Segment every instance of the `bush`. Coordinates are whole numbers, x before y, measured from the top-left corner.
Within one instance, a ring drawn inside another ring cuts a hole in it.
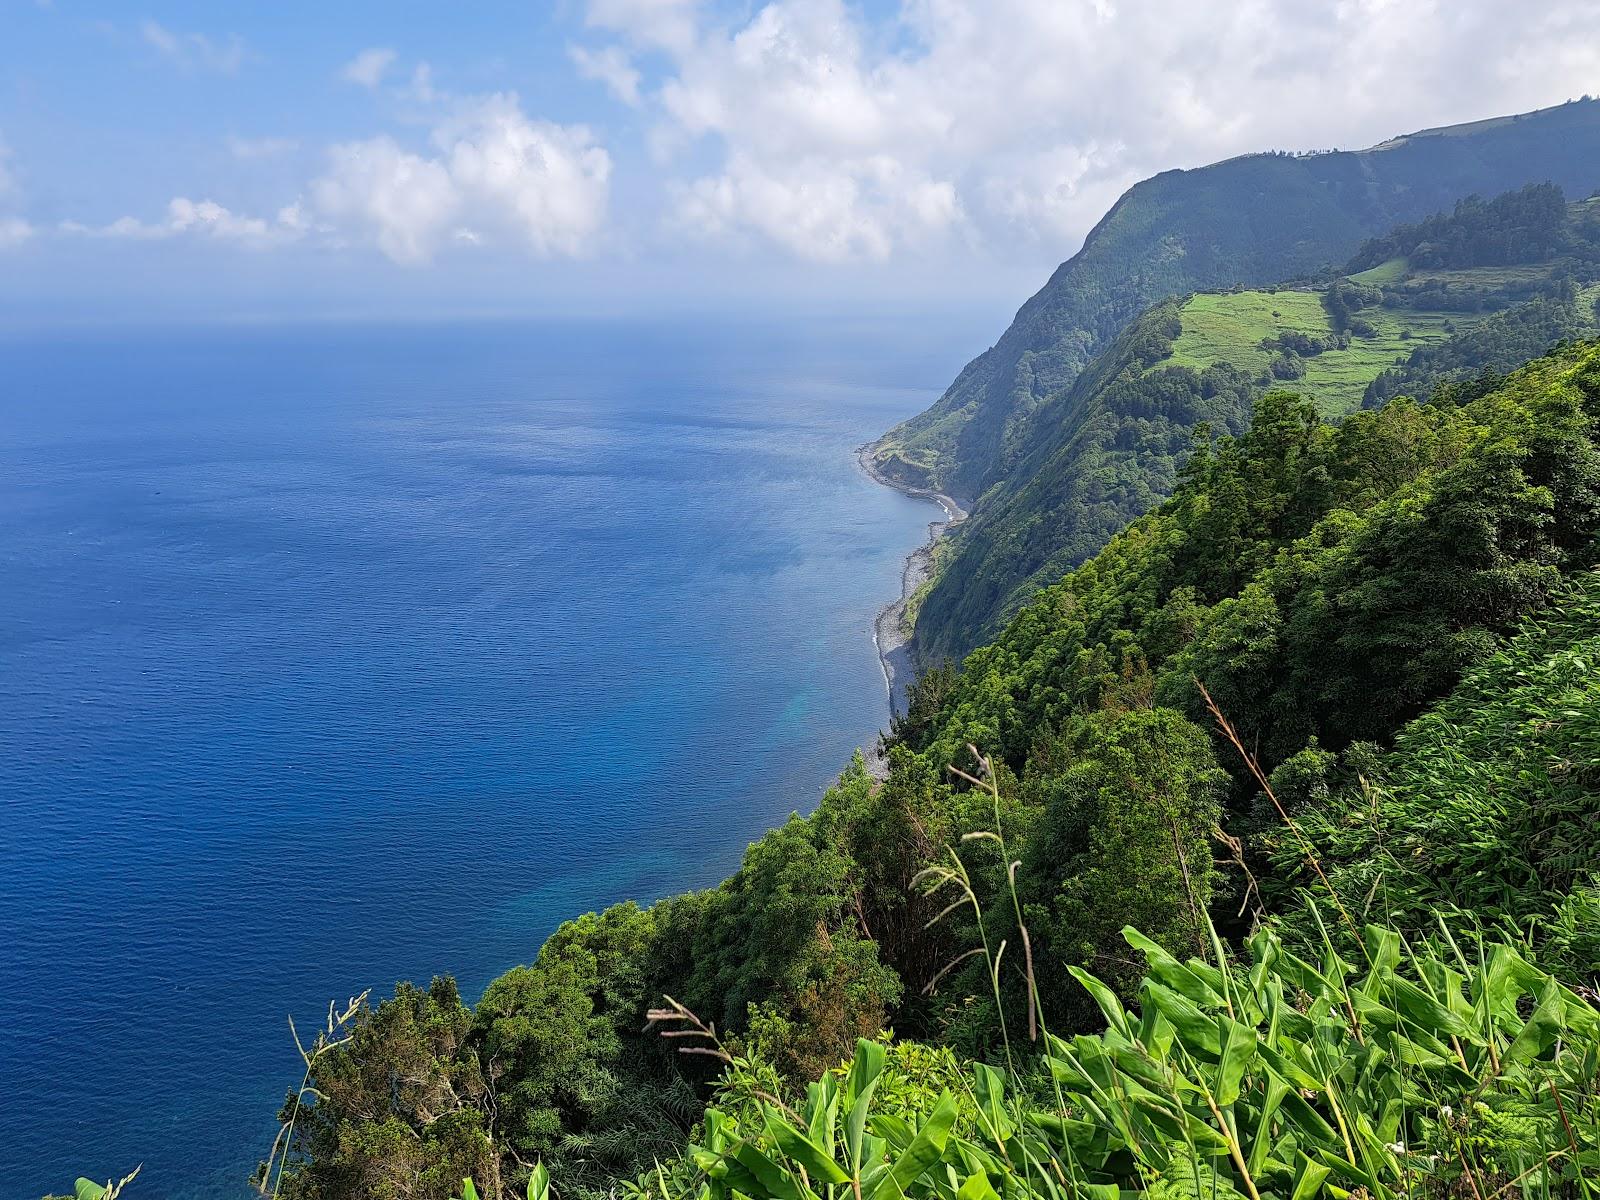
[[[1469,1195],[1593,1196],[1600,1165],[1600,1016],[1580,997],[1528,962],[1511,942],[1410,946],[1394,931],[1369,925],[1362,933],[1363,963],[1349,964],[1325,947],[1319,962],[1299,958],[1266,931],[1249,939],[1247,961],[1177,959],[1131,928],[1125,937],[1149,962],[1136,1013],[1127,1011],[1107,986],[1084,971],[1074,972],[1102,1008],[1108,1027],[1103,1035],[1048,1039],[1042,1096],[1016,1073],[977,1063],[957,1088],[937,1074],[938,1098],[910,1107],[883,1103],[888,1051],[863,1039],[848,1069],[823,1075],[796,1108],[777,1099],[711,1107],[684,1157],[636,1181],[635,1200],[837,1200],[994,1200],[998,1197],[1114,1197],[1140,1193],[1176,1197],[1450,1197]]]
[[[1401,730],[1392,750],[1369,763],[1362,775],[1300,813],[1299,824],[1345,903],[1409,932],[1431,928],[1439,908],[1456,908],[1488,922],[1535,930],[1535,941],[1571,977],[1600,976],[1600,920],[1586,937],[1576,916],[1591,904],[1600,877],[1600,572],[1590,571],[1556,596],[1546,618],[1526,624],[1516,637],[1474,669],[1445,701]],[[1308,884],[1299,841],[1282,831],[1267,839],[1275,878]],[[1311,921],[1305,913],[1291,913],[1291,926],[1310,937]]]

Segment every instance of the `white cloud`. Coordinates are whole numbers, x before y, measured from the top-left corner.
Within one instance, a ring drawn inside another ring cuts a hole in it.
[[[838,0],[780,1],[761,9],[747,25],[720,39],[700,38],[661,91],[661,106],[674,127],[690,138],[713,135],[728,148],[722,170],[692,181],[679,195],[677,221],[712,235],[748,229],[802,257],[826,261],[887,258],[900,246],[925,244],[931,237],[957,230],[967,218],[954,180],[936,150],[949,134],[950,116],[911,93],[892,65],[873,66],[863,43],[864,31]]]
[[[497,94],[435,132],[434,141],[448,152],[451,175],[471,206],[486,209],[485,216],[492,224],[495,214],[503,218],[539,255],[579,255],[588,247],[604,220],[611,159],[585,126],[564,126],[525,117],[514,96]]]
[[[252,160],[275,157],[292,152],[298,148],[299,143],[296,139],[283,137],[243,138],[231,135],[226,140],[230,153],[236,158],[242,160]]]
[[[688,51],[696,40],[698,12],[701,6],[699,0],[589,0],[585,22],[592,28],[601,29],[622,35],[633,45],[658,48],[680,53]]]
[[[102,225],[68,219],[55,226],[60,234],[137,241],[162,241],[185,238],[260,248],[296,243],[321,249],[370,244],[397,263],[428,262],[446,245],[516,247],[539,258],[587,254],[600,240],[606,220],[612,159],[586,126],[558,124],[528,116],[512,93],[462,98],[435,92],[424,63],[405,99],[432,107],[431,132],[423,147],[409,147],[387,134],[330,146],[325,171],[306,186],[305,195],[267,217],[232,210],[210,199],[173,198],[161,219],[148,221],[129,214]],[[229,147],[238,158],[255,158],[296,148],[290,139],[228,139]],[[16,242],[32,230],[9,223],[4,241]],[[0,169],[0,185],[10,179]]]
[[[343,79],[371,89],[379,87],[386,73],[396,60],[397,54],[392,48],[376,47],[363,50],[341,69],[340,74]]]
[[[1107,146],[1091,143],[1061,146],[1037,152],[997,157],[978,187],[984,209],[1029,240],[1048,239],[1054,243],[1069,242],[1082,234],[1085,215],[1103,213],[1141,176],[1124,163],[1128,148],[1119,142]]]
[[[165,219],[148,223],[131,216],[123,216],[103,226],[90,226],[74,221],[62,222],[59,228],[62,233],[119,239],[152,241],[190,236],[262,246],[293,240],[305,231],[288,220],[294,206],[283,210],[275,220],[238,214],[211,200],[194,201],[186,197],[177,197],[169,202]]]
[[[806,157],[781,166],[736,155],[721,174],[701,178],[678,190],[676,219],[684,230],[706,236],[754,232],[802,258],[837,263],[854,259],[886,260],[899,245],[923,244],[958,226],[964,218],[959,198],[950,182],[910,174],[902,163],[887,156],[838,161]]]
[[[185,69],[203,69],[231,75],[238,71],[245,57],[244,43],[237,35],[230,35],[220,42],[200,33],[183,33],[170,30],[153,20],[145,20],[139,29],[143,40],[167,58]]]
[[[402,263],[425,262],[447,242],[513,241],[540,257],[580,255],[590,249],[604,225],[611,165],[609,155],[583,126],[563,126],[527,117],[513,95],[498,95],[466,103],[433,130],[431,155],[408,151],[387,135],[333,147],[328,172],[311,187],[317,213],[354,237],[371,239],[389,258]]]
[[[431,257],[460,206],[460,198],[447,169],[438,162],[404,151],[387,136],[336,146],[330,151],[330,172],[313,185],[312,192],[317,209],[338,224],[368,231],[386,255],[398,262],[422,262]]]
[[[632,107],[640,104],[640,90],[641,74],[633,64],[631,56],[620,47],[613,45],[592,51],[580,45],[569,46],[569,55],[581,76],[602,83],[618,99]]]
[[[1362,146],[1409,129],[1534,108],[1593,90],[1600,77],[1600,45],[1594,40],[1595,0],[1547,0],[1513,17],[1499,0],[1250,0],[1224,7],[1173,0],[1126,3],[1098,0],[902,0],[894,15],[874,21],[846,0],[768,0],[728,23],[713,10],[671,0],[589,0],[587,25],[616,35],[613,60],[604,45],[586,50],[579,70],[601,79],[604,63],[636,69],[633,51],[660,55],[666,78],[652,89],[621,75],[622,93],[638,96],[654,126],[649,141],[663,165],[702,163],[696,177],[669,183],[677,224],[716,237],[765,241],[810,259],[882,258],[942,236],[981,239],[989,248],[1068,251],[1126,186],[1157,171],[1264,149]]]

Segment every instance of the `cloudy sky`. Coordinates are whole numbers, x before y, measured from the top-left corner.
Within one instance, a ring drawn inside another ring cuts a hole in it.
[[[1548,105],[1600,89],[1600,0],[1253,0],[1217,4],[1186,0],[475,0],[471,3],[371,0],[260,3],[0,0],[0,311],[73,317],[122,311],[267,312],[482,311],[737,304],[774,298],[880,303],[944,292],[1016,302],[1035,287],[1128,185],[1150,173],[1265,148],[1359,147],[1408,130]]]

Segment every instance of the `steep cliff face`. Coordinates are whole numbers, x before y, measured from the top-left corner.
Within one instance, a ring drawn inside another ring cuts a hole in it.
[[[1046,399],[1068,387],[1128,322],[1156,301],[1191,291],[1266,284],[1346,261],[1363,240],[1450,206],[1467,194],[1493,195],[1534,181],[1554,181],[1575,198],[1600,187],[1600,101],[1583,100],[1538,112],[1411,134],[1363,151],[1296,157],[1278,154],[1251,155],[1194,170],[1164,172],[1131,188],[1089,235],[1081,251],[1059,267],[992,348],[972,361],[932,407],[886,434],[873,449],[878,468],[890,477],[973,501],[1011,472],[1045,431],[1038,428]],[[1048,411],[1050,422],[1070,415]]]

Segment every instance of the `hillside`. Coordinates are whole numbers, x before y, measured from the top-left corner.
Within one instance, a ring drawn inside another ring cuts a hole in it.
[[[940,572],[918,602],[915,645],[924,663],[958,659],[994,634],[1028,597],[1098,550],[1114,532],[1171,492],[1200,423],[1214,433],[1238,432],[1251,401],[1271,386],[1292,386],[1312,398],[1324,416],[1336,419],[1400,393],[1428,397],[1440,383],[1510,369],[1566,338],[1586,336],[1597,328],[1596,300],[1600,298],[1600,205],[1585,201],[1569,205],[1552,185],[1533,185],[1488,202],[1468,201],[1418,227],[1402,227],[1361,247],[1341,278],[1274,288],[1195,294],[1142,313],[1066,390],[1040,406],[1034,440],[1008,478],[995,483],[940,556]],[[1530,240],[1522,207],[1538,208],[1539,236]],[[1461,243],[1447,258],[1439,240],[1451,236]]]
[[[874,448],[880,471],[891,477],[974,501],[995,482],[1010,476],[1040,432],[1033,427],[1042,402],[1067,387],[1121,328],[1156,300],[1195,291],[1266,285],[1344,262],[1365,240],[1448,207],[1468,194],[1494,195],[1530,182],[1553,181],[1573,196],[1587,196],[1600,186],[1600,101],[1584,100],[1520,116],[1416,133],[1365,150],[1298,157],[1278,154],[1250,155],[1194,170],[1165,172],[1130,188],[1091,232],[1083,245],[1020,310],[998,342],[966,367],[933,407],[884,435]]]
[[[1326,289],[1285,289],[1190,296],[1179,309],[1181,331],[1168,358],[1157,364],[1201,370],[1220,362],[1232,364],[1254,379],[1290,382],[1314,398],[1324,415],[1339,418],[1360,407],[1369,385],[1382,371],[1404,361],[1413,350],[1441,343],[1457,332],[1469,330],[1481,320],[1481,314],[1418,308],[1392,309],[1374,306],[1362,312],[1365,328],[1360,336],[1340,338],[1326,303]]]
[[[888,779],[875,783],[858,757],[819,804],[751,845],[737,874],[716,888],[575,919],[469,1008],[445,978],[336,1021],[289,1104],[284,1197],[403,1196],[445,1200],[471,1175],[490,1197],[541,1186],[546,1163],[564,1195],[726,1195],[807,1200],[871,1167],[875,1195],[974,1199],[1069,1195],[1033,1175],[1030,1160],[1081,1173],[1081,1192],[1243,1195],[1264,1179],[1271,1195],[1457,1195],[1535,1177],[1551,1196],[1578,1196],[1566,1169],[1595,1160],[1600,1100],[1583,1080],[1600,1048],[1600,1020],[1571,986],[1600,969],[1581,923],[1593,906],[1600,794],[1576,767],[1593,748],[1594,567],[1600,555],[1600,342],[1552,352],[1455,405],[1394,401],[1331,425],[1308,399],[1273,389],[1225,436],[1188,461],[1173,495],[1032,601],[959,671],[927,674],[888,744]],[[1322,934],[1283,812],[1297,812],[1338,871],[1316,900],[1334,932]],[[1141,1080],[1137,1133],[1093,1092],[1102,1067]],[[1389,861],[1416,812],[1431,811],[1441,842],[1424,868]],[[1386,790],[1366,829],[1353,826],[1365,777]],[[1480,947],[1471,929],[1515,918],[1524,932]],[[1354,1133],[1337,1133],[1338,1089],[1364,1108]],[[1011,1138],[1023,1127],[1047,1138],[1033,1160]],[[1147,1087],[1166,1079],[1183,1123]],[[873,1050],[886,1027],[917,1041]],[[1392,879],[1393,924],[1373,900]],[[1412,1162],[1410,1145],[1461,1151]],[[1438,915],[1462,952],[1432,941]],[[826,1164],[841,1144],[856,1147],[844,1169]],[[855,1053],[854,1084],[831,1072]],[[1219,726],[1199,679],[1232,723]],[[1282,931],[1251,934],[1249,913]]]
[[[1042,395],[960,538],[950,543],[917,622],[973,649],[922,676],[886,741],[882,780],[857,756],[817,805],[760,838],[719,886],[574,918],[470,1005],[447,976],[336,1013],[310,1051],[261,1181],[289,1200],[507,1197],[646,1200],[1028,1200],[1074,1196],[1372,1197],[1583,1196],[1600,1159],[1600,1021],[1592,982],[1600,975],[1600,812],[1592,661],[1600,630],[1600,341],[1593,341],[1600,266],[1597,207],[1542,185],[1420,212],[1347,247],[1341,267],[1231,290],[1186,289],[1127,314],[1063,386]],[[1373,152],[1446,154],[1430,133]],[[1515,121],[1450,134],[1452,144],[1519,132]]]

